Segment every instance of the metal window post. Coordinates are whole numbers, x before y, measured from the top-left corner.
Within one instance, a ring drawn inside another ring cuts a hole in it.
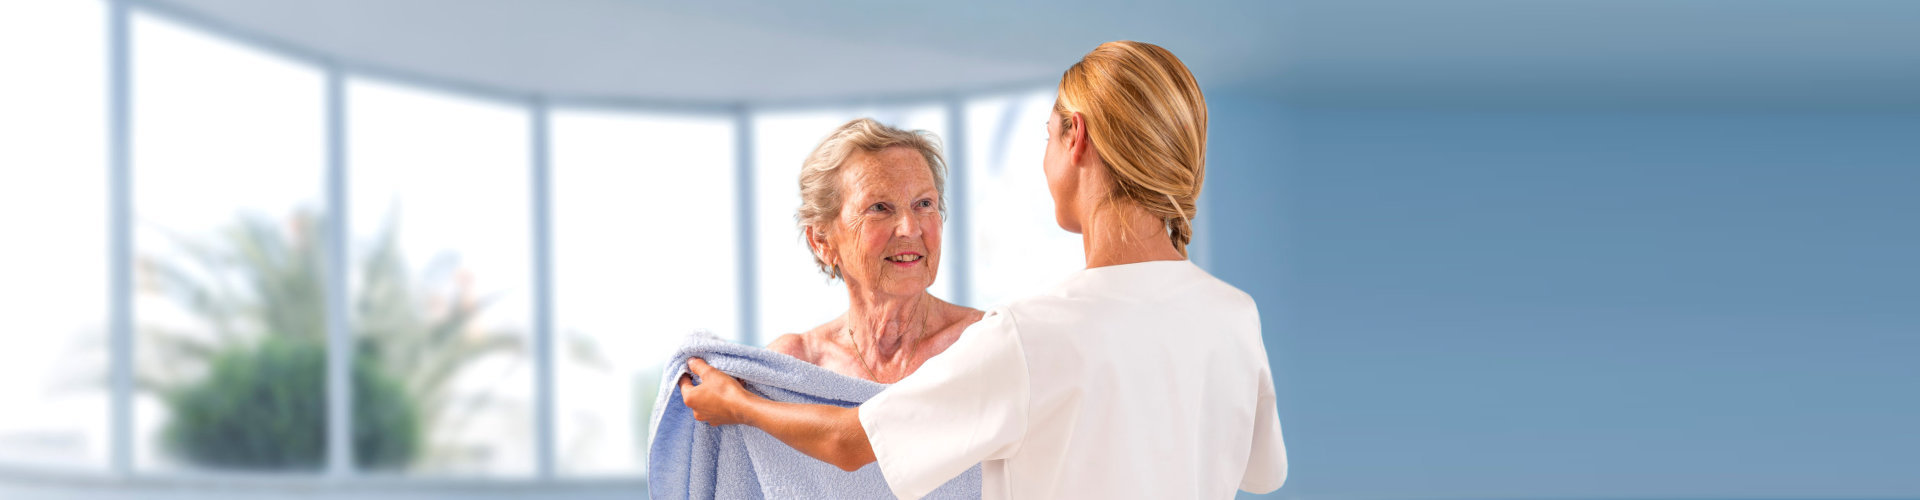
[[[970,188],[970,176],[968,170],[968,140],[964,101],[956,96],[946,102],[948,136],[945,144],[948,173],[947,204],[950,208],[946,242],[951,242],[943,260],[949,267],[948,276],[952,281],[953,302],[974,307],[983,307],[971,294],[971,279],[972,273],[970,219],[965,210],[952,208],[965,206]]]
[[[132,205],[130,155],[131,77],[130,14],[125,0],[111,0],[108,5],[108,106],[109,252],[109,337],[111,470],[118,476],[129,476],[133,473],[132,426],[134,341],[133,336]]]
[[[536,473],[538,478],[548,481],[555,476],[554,377],[554,342],[551,214],[549,109],[545,99],[536,97],[531,104],[531,173],[533,284],[533,364],[534,368]]]
[[[736,199],[737,287],[739,341],[751,345],[762,345],[757,323],[757,260],[755,184],[753,164],[753,151],[752,116],[744,105],[734,109],[735,142],[734,146]]]
[[[351,238],[346,154],[345,77],[339,65],[330,63],[325,66],[326,148],[327,159],[326,184],[327,208],[325,286],[327,349],[327,411],[326,472],[329,477],[344,478],[354,474],[353,424],[354,406],[352,379],[355,353],[347,280],[351,265],[347,249]]]

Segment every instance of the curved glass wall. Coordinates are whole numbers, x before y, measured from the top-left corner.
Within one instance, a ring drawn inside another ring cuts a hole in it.
[[[1079,265],[1079,239],[1054,227],[1039,165],[1050,90],[845,106],[677,109],[547,104],[543,97],[480,94],[390,75],[367,74],[132,4],[122,33],[109,15],[111,2],[79,1],[0,4],[0,54],[19,70],[0,82],[0,136],[34,138],[0,147],[0,223],[12,244],[0,246],[0,272],[17,278],[0,285],[0,309],[17,332],[0,345],[0,397],[19,410],[0,413],[0,468],[59,468],[157,476],[255,473],[453,478],[644,478],[647,429],[665,359],[690,330],[707,330],[736,341],[765,343],[779,334],[806,330],[845,311],[846,291],[817,272],[794,224],[800,161],[833,128],[856,116],[935,133],[949,150],[951,212],[935,296],[981,308],[1045,288]],[[338,409],[353,418],[345,449],[330,446],[328,419]],[[124,172],[113,161],[115,120],[126,120]],[[114,297],[123,296],[127,343],[116,342]],[[127,40],[125,74],[112,72],[116,36]],[[117,397],[128,403],[124,431],[113,424]],[[352,399],[329,399],[331,384],[351,384]],[[126,89],[125,113],[110,110],[115,87]],[[132,384],[116,392],[111,373],[127,368]],[[124,238],[111,214],[127,206]],[[123,263],[130,279],[117,286],[111,271]],[[344,243],[329,240],[336,223],[347,230]],[[345,370],[329,371],[332,359],[352,359]]]

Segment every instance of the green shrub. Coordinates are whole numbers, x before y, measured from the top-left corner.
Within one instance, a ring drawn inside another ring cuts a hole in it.
[[[161,394],[173,414],[162,432],[162,448],[190,463],[210,467],[278,470],[319,468],[326,459],[326,345],[315,340],[283,335],[267,335],[254,345],[233,345],[213,355],[204,378]],[[396,379],[366,357],[357,357],[352,375],[354,402],[353,442],[355,462],[362,468],[403,468],[420,452],[421,432],[417,408]]]
[[[270,469],[313,468],[324,462],[326,301],[325,275],[326,219],[313,210],[299,209],[283,222],[249,213],[211,235],[181,234],[155,226],[178,251],[143,254],[137,265],[142,292],[156,294],[200,320],[194,328],[142,323],[135,378],[139,390],[157,395],[175,420],[163,425],[162,448],[192,464],[221,468]],[[399,245],[397,218],[391,218],[351,271],[360,281],[351,303],[355,344],[355,459],[361,468],[404,468],[457,459],[449,450],[423,447],[435,433],[457,434],[472,415],[488,408],[451,405],[456,396],[451,382],[482,358],[524,356],[524,335],[513,329],[486,328],[477,323],[493,298],[478,297],[454,253],[444,252],[416,274]],[[487,401],[493,388],[461,395]]]

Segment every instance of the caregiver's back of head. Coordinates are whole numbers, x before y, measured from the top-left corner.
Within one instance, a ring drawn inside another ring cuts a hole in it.
[[[1044,166],[1060,227],[1083,235],[1088,266],[1048,292],[994,308],[947,352],[928,362],[929,377],[910,377],[861,407],[861,415],[882,470],[898,495],[912,496],[972,462],[895,451],[912,445],[887,441],[908,436],[963,435],[953,446],[981,450],[960,455],[983,462],[984,498],[1230,498],[1238,488],[1261,493],[1279,488],[1287,473],[1270,371],[1252,298],[1185,260],[1204,170],[1207,112],[1199,87],[1185,66],[1171,52],[1151,44],[1121,40],[1101,45],[1064,73],[1049,130]],[[968,400],[969,411],[946,418],[919,400]]]

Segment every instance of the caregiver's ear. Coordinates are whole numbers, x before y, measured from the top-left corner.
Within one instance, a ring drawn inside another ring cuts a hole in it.
[[[1067,149],[1070,156],[1069,159],[1076,163],[1080,160],[1082,155],[1086,154],[1092,147],[1086,127],[1084,115],[1079,112],[1071,112],[1063,126]]]

